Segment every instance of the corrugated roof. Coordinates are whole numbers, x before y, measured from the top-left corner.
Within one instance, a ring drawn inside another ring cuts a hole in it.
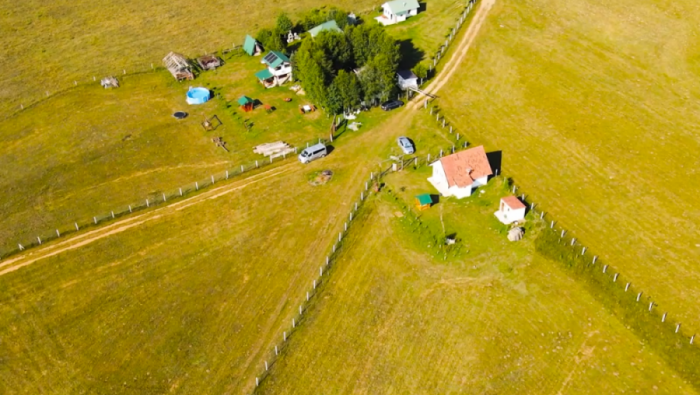
[[[273,77],[273,74],[268,70],[270,69],[265,69],[260,71],[255,74],[256,77],[261,80],[265,80],[269,79]]]
[[[285,62],[289,62],[289,58],[285,55],[280,52],[276,51],[271,51],[264,57],[263,61],[271,68],[275,68],[281,65]]]
[[[422,205],[432,204],[432,199],[430,194],[420,194],[422,195],[417,195],[416,198],[421,206]]]
[[[252,37],[250,35],[246,35],[245,42],[244,40],[243,50],[248,54],[252,56],[255,54],[256,42],[256,40]]]
[[[483,146],[479,146],[441,158],[440,161],[445,172],[449,187],[455,186],[460,187],[466,187],[471,186],[476,179],[494,174],[490,165]]]
[[[243,106],[247,104],[253,103],[253,100],[250,98],[246,96],[242,96],[242,97],[238,99],[238,101],[239,105]]]
[[[501,199],[501,200],[513,210],[518,209],[526,208],[525,204],[524,204],[515,196],[508,196]]]
[[[385,3],[383,7],[388,7],[394,15],[399,14],[405,13],[411,10],[421,8],[417,0],[395,0]]]
[[[402,80],[417,79],[417,76],[410,70],[399,70],[398,69],[397,74]]]
[[[336,21],[335,20],[331,20],[326,22],[325,22],[313,28],[308,31],[311,35],[312,37],[316,37],[317,35],[323,31],[333,31],[342,33],[343,32],[339,27]]]

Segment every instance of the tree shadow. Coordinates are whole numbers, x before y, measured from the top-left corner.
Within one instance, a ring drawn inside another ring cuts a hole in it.
[[[421,49],[415,47],[412,41],[408,39],[404,40],[399,40],[399,48],[401,55],[401,60],[399,66],[400,69],[412,69],[420,63],[423,58],[425,54]]]
[[[494,151],[486,154],[487,158],[492,169],[494,173],[489,179],[494,177],[494,176],[502,174],[502,151]]]

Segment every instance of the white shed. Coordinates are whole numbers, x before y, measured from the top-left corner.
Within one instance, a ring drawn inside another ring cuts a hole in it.
[[[504,224],[510,224],[517,221],[523,220],[525,216],[526,209],[526,205],[520,201],[517,197],[513,196],[507,196],[500,200],[499,210],[495,212],[495,216]]]
[[[442,158],[432,164],[433,174],[428,180],[440,193],[443,197],[454,196],[459,199],[470,196],[475,188],[486,185],[488,178],[493,172],[490,165],[483,146],[478,146]]]
[[[397,73],[398,85],[401,90],[416,89],[418,88],[418,77],[410,70],[398,70]]]
[[[382,4],[383,14],[375,19],[384,25],[389,25],[405,21],[408,17],[417,15],[420,8],[420,6],[417,0],[395,0]]]

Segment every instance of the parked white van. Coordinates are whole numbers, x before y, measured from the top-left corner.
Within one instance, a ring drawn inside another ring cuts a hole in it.
[[[327,155],[327,148],[324,143],[320,143],[306,148],[300,153],[298,157],[301,163],[308,163],[316,159],[323,157]]]

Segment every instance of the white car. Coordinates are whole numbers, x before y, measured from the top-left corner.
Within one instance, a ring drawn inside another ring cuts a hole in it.
[[[405,154],[412,154],[416,151],[415,150],[414,146],[410,139],[404,136],[400,136],[397,141],[399,146]]]

